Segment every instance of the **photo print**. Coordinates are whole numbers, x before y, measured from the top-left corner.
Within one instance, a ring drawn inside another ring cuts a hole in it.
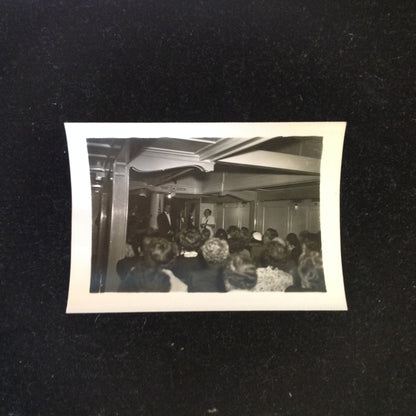
[[[343,141],[346,126],[345,122],[272,123],[66,123],[72,186],[72,240],[71,267],[67,313],[165,311],[302,310],[346,310],[341,260],[339,220],[339,192]]]

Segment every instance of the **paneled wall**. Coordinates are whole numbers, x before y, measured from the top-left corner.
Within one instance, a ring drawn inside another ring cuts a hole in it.
[[[265,201],[258,203],[257,212],[257,221],[256,230],[263,232],[269,227],[277,230],[281,236],[285,236],[291,232],[298,234],[303,230],[307,230],[311,232],[316,232],[320,230],[320,217],[319,202],[307,201],[294,202],[292,201]]]
[[[296,202],[289,200],[281,201],[261,201],[250,203],[233,203],[217,204],[213,209],[216,219],[217,228],[223,228],[227,229],[230,225],[236,225],[240,227],[246,226],[251,230],[256,230],[263,233],[268,228],[273,228],[277,230],[281,236],[285,236],[291,232],[298,234],[303,230],[307,230],[311,232],[316,232],[320,230],[320,211],[319,202],[308,200]]]
[[[215,211],[216,213],[217,228],[222,228],[227,229],[231,225],[236,225],[241,228],[242,227],[246,227],[250,228],[250,203],[243,203],[231,203],[217,204]]]

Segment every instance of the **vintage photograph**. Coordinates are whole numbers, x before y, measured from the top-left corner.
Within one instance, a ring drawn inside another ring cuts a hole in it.
[[[68,312],[95,312],[93,304],[97,302],[97,311],[184,310],[345,309],[339,241],[339,181],[345,123],[139,123],[124,124],[66,123],[73,192],[73,250]],[[77,259],[81,243],[85,251]],[[328,247],[337,248],[336,256]]]

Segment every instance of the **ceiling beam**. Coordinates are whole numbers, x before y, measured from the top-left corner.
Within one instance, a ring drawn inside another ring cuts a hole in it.
[[[266,138],[262,137],[256,137],[252,138],[226,138],[222,139],[217,142],[204,147],[198,153],[200,160],[208,160],[215,161],[221,158],[223,158],[235,153],[241,151],[269,140],[271,139],[270,137]]]
[[[150,180],[148,182],[153,184],[154,186],[158,186],[172,181],[176,179],[181,176],[194,171],[195,168],[191,167],[192,168],[186,168],[178,172],[167,172],[164,176],[163,174],[159,176],[158,175],[154,175],[154,181]]]
[[[154,148],[149,147],[142,150],[140,154],[130,162],[129,166],[134,168],[138,171],[142,171],[147,172],[151,171],[164,170],[181,167],[196,167],[206,172],[214,170],[214,163],[207,161],[201,161],[198,156],[191,152],[177,151],[168,149]]]
[[[289,154],[267,151],[257,150],[254,151],[235,156],[220,159],[218,162],[228,164],[258,167],[263,167],[271,169],[276,169],[300,173],[320,174],[320,159],[313,158]]]
[[[222,193],[224,194],[236,191],[255,190],[262,188],[271,188],[309,183],[319,183],[319,176],[311,175],[291,175],[269,174],[232,173],[226,173],[223,179],[219,173],[214,173],[207,176],[206,180],[201,183],[201,194],[216,193]]]

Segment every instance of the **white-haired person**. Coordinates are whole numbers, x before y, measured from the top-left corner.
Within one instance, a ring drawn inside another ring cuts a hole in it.
[[[229,248],[227,242],[218,238],[211,238],[202,245],[201,250],[204,261],[204,265],[202,269],[190,272],[190,276],[188,290],[190,292],[225,292],[223,273],[225,264],[229,256]]]

